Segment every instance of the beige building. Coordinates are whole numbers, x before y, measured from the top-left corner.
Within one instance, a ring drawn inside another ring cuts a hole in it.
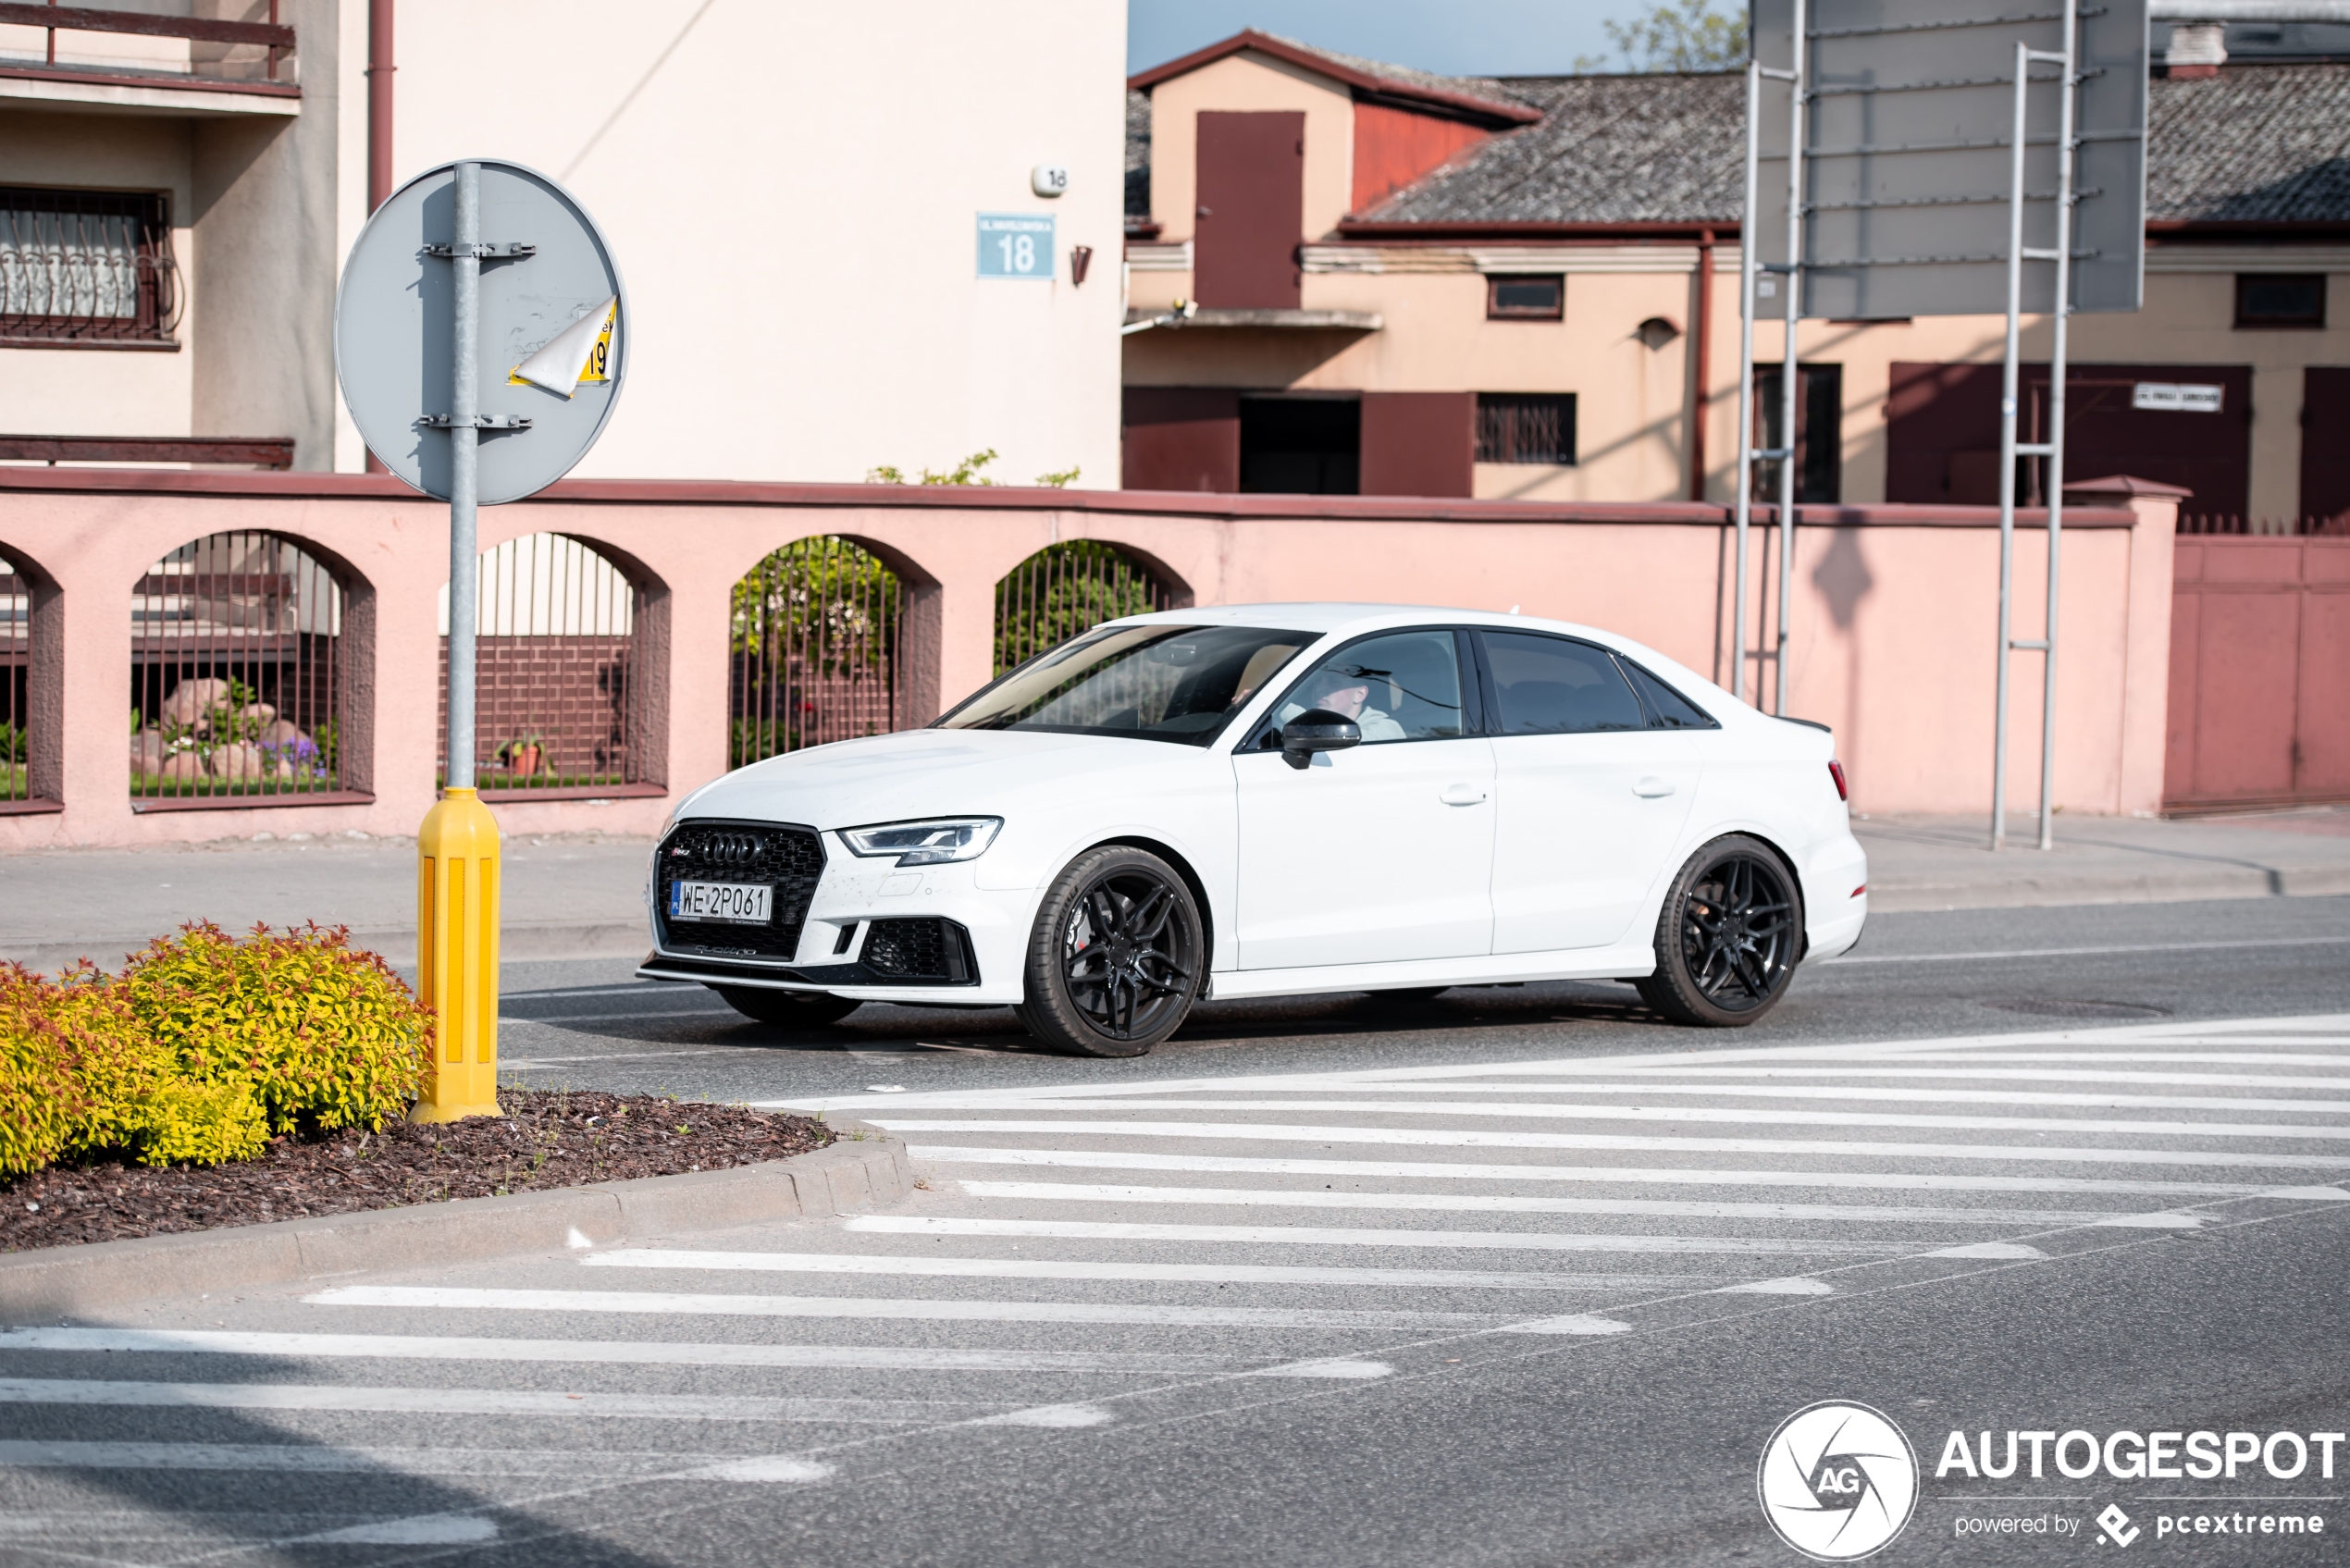
[[[1681,75],[1447,79],[1247,32],[1129,80],[1128,318],[1148,322],[1188,300],[1195,314],[1126,339],[1126,486],[1138,488],[1301,489],[1557,500],[1729,500],[1735,482],[1742,78]],[[2123,471],[2191,488],[2188,512],[2272,520],[2350,512],[2350,307],[2327,297],[2350,269],[2350,204],[2335,173],[2350,154],[2350,66],[2260,62],[2157,76],[2151,89],[2146,301],[2138,314],[2074,318],[2069,470],[2077,477]],[[1989,501],[1997,497],[1998,317],[1803,323],[1799,346],[1802,495],[1815,501]],[[2030,419],[2045,401],[2047,322],[2026,328]],[[2202,388],[2187,409],[2142,407],[2147,384]],[[1758,331],[1758,356],[1774,385],[1784,347],[1775,320]]]
[[[877,465],[943,468],[988,447],[1006,479],[1080,468],[1080,485],[1116,484],[1122,8],[1089,0],[1032,0],[1010,9],[910,0],[884,20],[848,7],[598,0],[118,0],[118,9],[77,14],[88,31],[0,24],[0,456],[206,461],[257,457],[300,468],[359,470],[365,457],[332,382],[332,307],[341,261],[388,185],[464,154],[508,157],[563,179],[603,225],[629,278],[631,385],[583,475],[854,481]],[[1010,277],[982,276],[980,215],[1020,216],[1031,243]],[[259,447],[191,438],[266,438]]]

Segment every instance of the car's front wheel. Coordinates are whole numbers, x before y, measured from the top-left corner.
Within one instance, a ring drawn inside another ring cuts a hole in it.
[[[1061,872],[1046,894],[1033,929],[1024,970],[1025,1000],[1018,1014],[1033,1034],[1065,1052],[1114,1058],[1143,1055],[1179,1029],[1202,988],[1206,958],[1200,911],[1183,878],[1163,859],[1140,848],[1111,845],[1082,855]]]
[[[814,1028],[832,1024],[847,1016],[860,1005],[859,1001],[820,993],[809,993],[761,987],[712,986],[728,1005],[743,1016],[761,1023],[788,1028]]]
[[[1661,909],[1655,940],[1656,970],[1635,983],[1648,1006],[1676,1023],[1713,1027],[1738,1027],[1754,1022],[1776,1006],[1789,985],[1802,947],[1803,915],[1800,893],[1783,860],[1762,841],[1734,833],[1702,846],[1675,878]]]

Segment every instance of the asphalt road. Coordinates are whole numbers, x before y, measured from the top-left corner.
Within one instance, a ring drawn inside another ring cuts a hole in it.
[[[0,1562],[1287,1564],[1798,1563],[1757,1502],[1757,1465],[1780,1422],[1816,1401],[1860,1401],[1897,1424],[1921,1463],[1915,1509],[1874,1562],[2009,1563],[2116,1550],[2184,1562],[2328,1562],[2350,1558],[2350,1443],[2319,1440],[2350,1417],[2350,899],[1888,916],[1852,958],[1819,967],[1767,1024],[1732,1035],[1662,1028],[1619,986],[1478,988],[1408,1008],[1356,999],[1207,1006],[1186,1033],[1141,1062],[1075,1062],[1023,1050],[1007,1015],[869,1008],[821,1038],[782,1039],[688,993],[608,982],[510,998],[506,1058],[526,1080],[810,1105],[867,1117],[909,1141],[929,1187],[882,1213],[167,1305],[121,1322],[0,1334]],[[2215,1478],[1963,1473],[1948,1442],[1999,1461],[2009,1431],[2090,1435],[2124,1468],[2145,1435],[2207,1430],[2260,1451]],[[1845,1550],[1901,1498],[1901,1463],[1884,1441],[1793,1446],[1800,1530],[1830,1527]]]

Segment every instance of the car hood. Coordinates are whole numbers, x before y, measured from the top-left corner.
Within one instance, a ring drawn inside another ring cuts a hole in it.
[[[775,757],[729,773],[688,797],[680,818],[729,818],[801,822],[822,830],[942,815],[1008,815],[1022,808],[1066,797],[1072,780],[1091,776],[1167,772],[1206,763],[1211,750],[1157,741],[1026,732],[922,729],[829,744]]]

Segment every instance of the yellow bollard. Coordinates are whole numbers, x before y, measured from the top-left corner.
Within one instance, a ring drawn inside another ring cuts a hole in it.
[[[500,834],[493,816],[473,788],[453,787],[429,810],[419,832],[418,996],[437,1015],[432,1076],[410,1116],[413,1121],[435,1123],[501,1113],[496,1097],[499,957]]]

